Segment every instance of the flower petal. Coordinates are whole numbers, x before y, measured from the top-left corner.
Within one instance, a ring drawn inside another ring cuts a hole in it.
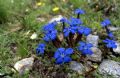
[[[88,49],[86,49],[82,51],[82,54],[87,55],[92,55],[93,54],[92,50]]]
[[[43,40],[48,41],[50,41],[50,39],[46,34],[43,39]]]
[[[69,36],[70,31],[66,31],[65,33],[64,31],[64,35],[65,37]]]
[[[71,48],[69,48],[65,50],[65,54],[68,55],[73,54],[73,49]]]
[[[62,64],[64,60],[62,59],[64,58],[59,58],[57,59],[56,60],[56,64]]]
[[[56,59],[60,57],[60,54],[57,50],[54,55],[55,60]]]
[[[65,56],[67,57],[64,57],[64,63],[67,63],[71,61],[72,60],[69,56]]]

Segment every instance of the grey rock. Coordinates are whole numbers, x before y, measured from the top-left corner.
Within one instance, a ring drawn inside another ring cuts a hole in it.
[[[110,26],[110,28],[109,26],[110,31],[116,31],[120,29],[119,27]]]
[[[29,58],[25,58],[15,63],[14,67],[21,75],[25,73],[27,71],[31,69],[33,65],[34,59],[35,58],[31,57]]]
[[[94,35],[90,34],[89,36],[88,34],[86,41],[89,43],[93,44],[94,47],[98,47],[99,36],[98,35]]]
[[[102,59],[102,53],[100,49],[96,47],[92,47],[91,49],[93,52],[93,54],[91,55],[87,55],[87,58],[92,61],[96,62],[100,62]]]
[[[113,50],[116,54],[120,54],[120,43],[117,42],[117,44],[116,42],[117,48],[113,48]]]
[[[85,68],[82,64],[75,61],[72,61],[70,64],[70,69],[75,71],[79,73],[79,74],[83,74],[85,70]]]
[[[100,65],[98,68],[99,73],[105,76],[111,75],[112,76],[116,78],[120,78],[120,62],[116,62],[111,60],[104,60]]]
[[[51,23],[57,21],[55,22],[60,23],[60,20],[64,17],[62,15],[59,15],[55,16],[48,22]]]

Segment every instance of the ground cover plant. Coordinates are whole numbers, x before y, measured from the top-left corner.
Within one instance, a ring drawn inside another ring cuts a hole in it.
[[[0,0],[0,56],[0,77],[5,78],[85,78],[83,77],[90,78],[104,78],[104,76],[99,73],[98,72],[99,65],[100,65],[102,61],[96,62],[88,60],[87,57],[92,55],[95,52],[91,49],[95,47],[94,46],[93,44],[87,42],[86,40],[89,35],[95,35],[99,36],[98,47],[102,52],[102,60],[106,59],[110,59],[115,61],[120,62],[120,58],[118,54],[117,54],[113,51],[117,46],[116,47],[116,42],[120,42],[120,34],[119,30],[113,32],[109,27],[114,26],[115,28],[119,28],[120,22],[119,24],[120,16],[119,10],[120,5],[120,1],[118,0],[108,0],[110,1],[104,0],[105,1],[99,0],[59,0],[61,1],[53,0]],[[35,57],[33,65],[30,70],[21,75],[15,70],[14,66],[16,62],[28,57],[32,57],[31,56]],[[78,63],[82,64],[87,67],[91,66],[90,67],[89,71],[86,71],[82,74],[79,73],[73,70],[71,70],[70,66],[74,60]],[[59,21],[57,21],[50,23],[51,19],[60,15],[64,17],[64,18]],[[32,33],[33,34],[37,34],[37,38],[31,38]],[[113,78],[112,76],[108,76],[108,78]],[[93,63],[89,65],[86,64],[90,64],[87,62]]]

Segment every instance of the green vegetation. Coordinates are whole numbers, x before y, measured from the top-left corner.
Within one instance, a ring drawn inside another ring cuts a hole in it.
[[[28,73],[31,73],[29,72],[28,71],[26,75],[25,73],[25,77],[18,77],[20,76],[15,73],[14,74],[10,73],[14,71],[11,70],[15,62],[25,57],[27,57],[31,55],[31,54],[35,54],[35,50],[36,46],[39,42],[42,39],[32,40],[31,41],[30,36],[35,32],[38,34],[39,38],[42,36],[40,32],[41,32],[41,27],[52,18],[56,15],[62,15],[66,17],[70,16],[73,10],[77,8],[81,8],[85,10],[86,11],[86,15],[82,15],[81,18],[84,21],[85,25],[90,27],[93,29],[97,29],[96,31],[100,32],[101,30],[100,22],[105,18],[106,8],[108,8],[112,5],[112,9],[110,9],[108,16],[112,22],[114,26],[120,26],[120,4],[120,0],[104,0],[106,2],[102,3],[101,2],[102,0],[0,0],[0,75],[1,73],[5,74],[4,73],[12,74],[11,76],[5,78],[26,78],[30,77]],[[116,31],[115,33],[118,40],[119,42],[120,40],[120,31]],[[55,12],[52,9],[55,7],[59,7],[59,10]],[[120,58],[112,58],[113,60],[120,61]],[[39,2],[41,2],[41,4],[39,5],[35,5]],[[99,78],[101,77],[97,77],[95,78]],[[80,78],[82,78],[81,75]],[[92,2],[87,2],[90,1]]]

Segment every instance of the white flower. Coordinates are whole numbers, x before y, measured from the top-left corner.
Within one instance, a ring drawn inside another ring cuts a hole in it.
[[[31,39],[36,39],[38,35],[35,33],[33,33],[30,38]]]

